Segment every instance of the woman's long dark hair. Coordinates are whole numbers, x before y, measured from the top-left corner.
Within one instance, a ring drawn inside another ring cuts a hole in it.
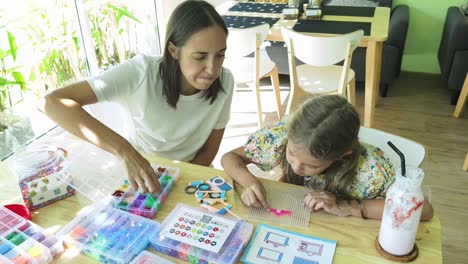
[[[159,73],[163,81],[163,94],[166,98],[168,104],[175,109],[180,96],[181,90],[180,79],[182,74],[178,60],[174,59],[170,54],[168,48],[169,42],[173,43],[176,47],[182,47],[191,36],[199,31],[211,26],[216,25],[220,27],[228,34],[228,30],[222,18],[217,12],[213,6],[205,1],[190,0],[182,3],[174,10],[167,25],[165,47],[159,70]],[[203,92],[202,96],[212,103],[216,100],[219,91],[223,91],[222,85],[219,76],[209,88]],[[222,72],[220,76],[224,73]]]
[[[334,160],[333,164],[320,175],[316,176],[311,176],[311,184],[307,186],[309,187],[334,193],[341,197],[349,197],[351,185],[355,179],[356,173],[356,169],[361,152],[361,146],[358,140],[358,136],[360,125],[359,116],[354,107],[343,98],[337,95],[326,95],[313,98],[307,101],[289,118],[287,123],[288,141],[292,141],[295,144],[301,145],[308,149],[315,158],[325,160]],[[282,154],[281,161],[284,181],[298,185],[304,185],[304,177],[295,174],[286,159],[286,150]],[[348,155],[344,155],[350,150],[353,152]]]

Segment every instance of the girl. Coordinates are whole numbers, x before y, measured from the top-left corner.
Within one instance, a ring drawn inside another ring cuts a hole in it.
[[[172,14],[168,22],[164,52],[162,57],[139,55],[91,79],[75,83],[54,91],[41,100],[39,108],[59,125],[71,133],[119,157],[125,165],[131,187],[146,192],[160,192],[160,187],[157,178],[148,161],[138,151],[209,167],[217,152],[229,117],[234,84],[232,74],[227,70],[222,68],[228,31],[222,18],[209,3],[202,1],[186,1],[179,5]],[[117,102],[130,113],[134,129],[127,140],[107,127],[84,110],[83,106],[99,102]]]
[[[251,135],[244,147],[237,148],[225,154],[222,158],[222,164],[227,174],[244,187],[240,197],[246,206],[269,207],[265,197],[265,189],[259,180],[247,170],[246,164],[254,163],[264,170],[269,170],[280,163],[283,173],[282,181],[308,187],[312,190],[304,198],[304,205],[310,210],[315,211],[321,209],[336,215],[380,219],[382,215],[384,204],[384,199],[374,199],[384,197],[386,191],[395,179],[395,173],[391,163],[381,150],[374,146],[357,141],[360,125],[359,117],[353,106],[340,96],[334,95],[325,95],[310,99],[303,104],[298,111],[288,118],[287,123],[283,120],[271,127],[264,128]],[[425,202],[421,219],[426,220],[431,219],[433,212],[430,204]]]

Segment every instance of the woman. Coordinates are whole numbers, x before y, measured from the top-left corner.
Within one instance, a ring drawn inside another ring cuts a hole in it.
[[[157,178],[149,163],[140,152],[193,163],[205,166],[209,166],[216,155],[229,117],[234,84],[232,74],[227,70],[222,68],[228,31],[222,18],[210,4],[204,1],[186,1],[179,5],[172,14],[168,23],[163,57],[140,55],[112,68],[98,76],[66,86],[47,95],[40,102],[39,109],[67,131],[115,155],[122,160],[125,165],[131,187],[146,192],[159,192],[160,188]],[[107,127],[84,110],[83,106],[100,102],[116,102],[130,113],[134,129],[127,140]]]

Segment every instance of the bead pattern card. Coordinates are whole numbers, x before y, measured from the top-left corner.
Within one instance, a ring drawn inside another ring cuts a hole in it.
[[[206,250],[211,252],[218,253],[236,225],[236,221],[231,220],[223,217],[218,217],[212,214],[208,214],[198,210],[194,210],[190,208],[185,208],[185,210],[179,210],[163,229],[160,234],[160,237],[167,238]]]
[[[241,260],[244,263],[252,264],[257,263],[269,264],[270,263],[315,264],[332,264],[334,254],[336,247],[336,241],[324,239],[297,233],[290,231],[267,225],[259,224],[254,235],[249,244]]]

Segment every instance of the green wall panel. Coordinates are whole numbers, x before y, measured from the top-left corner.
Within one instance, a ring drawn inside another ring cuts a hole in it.
[[[459,6],[467,3],[467,0],[393,0],[393,6],[404,4],[409,6],[410,16],[409,30],[408,31],[403,59],[402,71],[432,73],[440,73],[437,57],[437,53],[442,33],[445,17],[448,7],[453,6]]]

